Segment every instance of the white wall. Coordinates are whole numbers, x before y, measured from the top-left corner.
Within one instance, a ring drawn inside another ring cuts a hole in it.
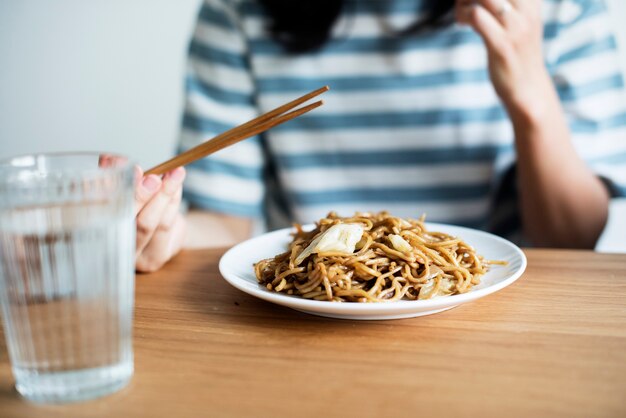
[[[130,155],[146,167],[172,155],[179,123],[185,50],[199,0],[0,0],[0,157],[37,151],[68,150],[106,150]],[[626,69],[626,0],[609,0],[616,26],[619,30],[623,62]]]
[[[179,123],[186,47],[200,0],[52,0],[0,0],[0,157],[36,151],[65,150],[108,150],[130,155],[144,165],[153,164],[172,155]]]

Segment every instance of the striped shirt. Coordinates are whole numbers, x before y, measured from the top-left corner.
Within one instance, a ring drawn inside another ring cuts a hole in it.
[[[184,192],[185,198],[195,207],[265,220],[269,228],[281,226],[286,221],[311,222],[334,210],[345,216],[357,211],[387,210],[396,216],[417,217],[425,212],[428,220],[464,225],[489,230],[517,240],[520,225],[516,186],[513,128],[490,82],[484,43],[470,28],[454,25],[428,34],[401,37],[394,34],[414,21],[419,14],[421,0],[347,0],[347,6],[333,29],[331,39],[320,51],[289,56],[266,30],[268,22],[260,5],[252,0],[204,0],[190,47],[186,84],[187,91],[180,148],[181,152],[211,137],[316,88],[328,84],[332,90],[326,94],[324,107],[190,165]],[[626,98],[618,58],[604,3],[596,0],[544,0],[544,59],[558,91],[578,152],[592,169],[605,180],[614,195],[626,194]]]

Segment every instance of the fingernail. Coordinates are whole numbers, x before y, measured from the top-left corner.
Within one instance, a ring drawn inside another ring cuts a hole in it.
[[[145,177],[144,178],[142,182],[142,186],[150,193],[154,193],[159,189],[161,184],[161,179],[157,176],[152,174]]]
[[[166,194],[173,195],[181,186],[182,182],[185,175],[185,170],[181,168],[178,168],[168,173],[164,180],[164,190]]]
[[[173,180],[177,182],[179,182],[183,180],[185,175],[185,170],[183,167],[179,167],[169,173],[169,177]]]
[[[109,156],[105,155],[101,155],[99,158],[99,166],[103,168],[108,168],[111,164],[111,160]]]

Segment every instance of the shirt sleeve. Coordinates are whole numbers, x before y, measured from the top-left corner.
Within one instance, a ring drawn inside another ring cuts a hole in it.
[[[254,100],[254,85],[251,74],[246,41],[240,28],[241,23],[235,5],[229,0],[205,0],[200,9],[196,26],[189,48],[186,78],[184,111],[179,148],[179,153],[189,149],[225,131],[249,120],[258,115]],[[264,187],[263,182],[264,160],[260,137],[252,137],[189,165],[183,193],[184,197],[191,206],[234,215],[259,218],[263,212]]]
[[[554,37],[546,45],[547,63],[558,91],[570,128],[575,147],[591,169],[603,179],[614,197],[626,196],[626,96],[623,73],[620,64],[615,36],[614,36],[605,3],[600,0],[566,0],[558,2],[558,19],[551,28],[547,28],[546,37]]]

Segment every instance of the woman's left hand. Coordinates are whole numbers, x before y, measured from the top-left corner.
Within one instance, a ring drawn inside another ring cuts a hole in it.
[[[484,40],[488,53],[489,70],[491,79],[496,91],[514,120],[519,116],[528,116],[528,112],[539,112],[545,95],[554,91],[551,79],[545,66],[542,52],[543,32],[543,25],[541,13],[542,0],[457,0],[456,9],[456,18],[459,23],[470,25]]]

